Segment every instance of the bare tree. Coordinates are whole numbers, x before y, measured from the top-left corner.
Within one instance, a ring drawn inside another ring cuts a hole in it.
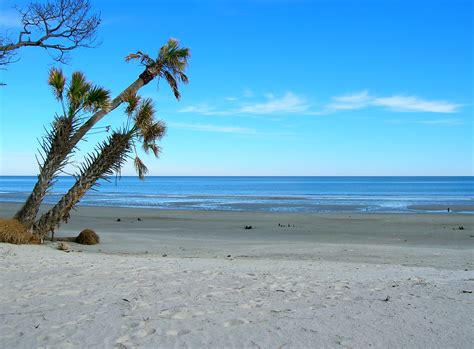
[[[15,57],[19,48],[26,47],[40,47],[50,51],[52,53],[53,59],[59,62],[65,62],[68,52],[79,47],[94,47],[98,27],[101,21],[98,14],[91,14],[90,0],[52,0],[45,3],[31,2],[24,8],[16,8],[20,15],[22,28],[18,34],[17,40],[13,40],[5,36],[0,36],[0,65],[4,66],[16,61]]]

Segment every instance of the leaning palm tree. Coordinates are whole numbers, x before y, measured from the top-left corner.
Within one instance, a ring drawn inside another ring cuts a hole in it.
[[[180,98],[178,86],[180,82],[187,83],[188,79],[184,72],[187,66],[190,53],[189,48],[181,48],[178,41],[174,39],[170,39],[160,50],[156,59],[154,60],[147,55],[139,51],[126,57],[126,61],[135,60],[139,60],[141,64],[145,66],[145,70],[140,74],[138,78],[121,93],[109,103],[106,107],[95,110],[93,115],[85,122],[76,126],[70,135],[67,145],[60,154],[50,147],[44,149],[46,156],[43,164],[40,168],[40,173],[38,176],[38,181],[33,190],[29,198],[20,210],[16,213],[15,217],[28,228],[31,228],[45,194],[44,188],[48,188],[53,181],[55,176],[61,169],[62,164],[66,161],[68,155],[73,151],[80,140],[104,117],[111,111],[115,109],[127,100],[128,96],[136,94],[139,89],[147,84],[155,78],[164,78],[171,87],[176,98]],[[55,160],[46,161],[51,158]]]
[[[126,125],[122,130],[114,132],[106,141],[99,145],[94,153],[88,156],[82,165],[80,173],[76,177],[76,182],[55,206],[41,216],[34,226],[34,233],[43,239],[63,221],[68,222],[70,212],[86,193],[90,189],[95,186],[100,179],[107,179],[115,173],[119,174],[123,165],[133,151],[135,155],[134,164],[140,178],[143,179],[148,170],[142,161],[138,156],[136,148],[140,142],[146,152],[152,151],[157,158],[160,150],[156,143],[164,136],[166,127],[163,122],[154,120],[155,110],[152,102],[149,98],[142,101],[136,94],[130,94],[124,97],[128,102],[127,112],[128,118]]]
[[[23,206],[14,216],[28,228],[33,225],[40,205],[51,186],[74,152],[76,146],[71,144],[71,138],[79,128],[81,120],[88,112],[93,114],[99,110],[107,110],[110,102],[109,91],[89,83],[81,72],[74,72],[68,84],[61,70],[52,68],[49,74],[48,84],[52,87],[55,97],[62,105],[62,114],[56,116],[51,126],[51,130],[44,136],[40,145],[40,155],[43,159],[39,162],[40,172],[35,187]]]

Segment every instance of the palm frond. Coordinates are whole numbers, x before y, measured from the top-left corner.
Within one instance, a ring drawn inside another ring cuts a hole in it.
[[[176,99],[179,100],[181,96],[178,87],[177,82],[175,78],[172,74],[165,70],[162,73],[162,74],[168,83],[171,88]]]
[[[121,96],[122,101],[126,103],[127,105],[125,111],[128,116],[131,117],[133,113],[136,109],[140,102],[141,98],[136,92],[128,91]]]
[[[134,166],[139,176],[139,179],[143,180],[145,176],[148,172],[148,168],[146,166],[138,156],[136,156],[134,160]]]
[[[161,147],[154,143],[149,143],[143,142],[142,147],[145,152],[146,153],[148,154],[150,150],[151,150],[156,158],[158,158],[160,153],[161,153]]]
[[[143,139],[144,142],[150,144],[150,143],[154,143],[159,140],[165,135],[166,131],[166,126],[164,122],[160,120],[155,122],[143,129],[140,129],[141,135]]]
[[[150,56],[146,54],[141,51],[137,51],[136,53],[129,54],[129,55],[125,57],[125,61],[128,62],[132,60],[139,60],[142,65],[148,66],[154,63],[154,61]]]
[[[83,73],[75,71],[72,75],[69,86],[68,91],[68,96],[71,112],[76,112],[83,102],[86,95],[91,89],[91,85],[86,79]]]
[[[52,68],[49,73],[48,80],[48,84],[53,88],[53,92],[57,100],[62,100],[66,80],[63,73],[61,69],[56,68]]]
[[[110,105],[110,91],[107,90],[98,86],[92,86],[89,91],[85,97],[83,104],[85,110],[87,111],[96,112],[101,109],[107,110]]]
[[[134,117],[137,128],[141,130],[146,128],[150,126],[153,122],[153,120],[155,113],[155,109],[153,103],[153,101],[149,98],[145,98],[140,104],[136,112]]]

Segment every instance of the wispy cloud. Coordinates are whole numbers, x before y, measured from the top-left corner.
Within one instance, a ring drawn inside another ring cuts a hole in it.
[[[198,131],[212,132],[221,133],[227,133],[245,135],[255,135],[259,133],[254,129],[234,126],[224,126],[209,124],[185,123],[172,123],[168,125],[180,129],[188,129]]]
[[[445,118],[444,119],[440,119],[418,120],[405,120],[407,119],[402,120],[398,119],[394,120],[387,120],[387,123],[396,124],[412,124],[433,125],[448,125],[446,126],[464,125],[465,123],[463,120],[455,118]]]
[[[461,105],[439,100],[427,101],[414,96],[393,96],[389,97],[374,98],[372,104],[375,106],[379,106],[386,107],[395,111],[404,112],[421,112],[444,113],[455,113],[460,109]]]
[[[381,108],[396,112],[438,113],[445,114],[458,112],[463,105],[441,100],[428,100],[415,96],[398,95],[384,96],[371,95],[367,89],[353,93],[331,97],[329,102],[323,103],[316,106],[305,98],[290,91],[280,96],[268,92],[261,97],[259,101],[257,97],[249,97],[242,99],[235,97],[226,97],[225,102],[215,105],[211,105],[204,103],[188,106],[178,111],[182,113],[194,113],[204,115],[277,115],[288,115],[292,114],[305,115],[326,115],[333,114],[337,112],[370,108]]]
[[[256,129],[236,126],[227,126],[211,124],[191,123],[167,123],[172,128],[188,130],[217,133],[231,134],[241,136],[245,136],[261,138],[272,138],[277,137],[282,138],[282,137],[286,138],[290,137],[291,138],[297,135],[295,132],[274,132],[260,131]]]
[[[371,98],[367,90],[365,90],[360,92],[338,96],[333,97],[332,100],[326,107],[327,110],[351,110],[364,108],[370,105]]]
[[[291,92],[288,92],[280,97],[270,94],[265,94],[265,100],[261,102],[251,103],[242,103],[238,104],[234,103],[230,106],[211,106],[205,102],[197,105],[193,105],[182,108],[177,112],[186,113],[193,113],[205,115],[241,115],[250,114],[255,115],[282,114],[303,113],[309,109],[309,104],[302,98]],[[234,102],[238,99],[233,99],[225,98],[229,102]]]
[[[266,101],[261,103],[247,104],[237,109],[237,113],[246,114],[265,114],[288,113],[302,113],[308,110],[309,106],[304,99],[297,96],[291,92],[287,92],[283,97],[279,98],[276,97],[272,94],[266,94]]]
[[[204,115],[209,116],[221,116],[230,115],[236,111],[230,110],[226,110],[223,108],[217,108],[216,106],[212,106],[206,103],[200,103],[202,104],[195,105],[191,105],[178,110],[179,113],[192,113]]]
[[[420,112],[443,113],[456,113],[461,107],[462,105],[440,100],[427,100],[414,96],[410,96],[398,95],[382,97],[371,95],[365,90],[356,93],[333,97],[332,102],[327,105],[327,112],[341,110],[352,110],[370,107],[382,107],[397,112]]]

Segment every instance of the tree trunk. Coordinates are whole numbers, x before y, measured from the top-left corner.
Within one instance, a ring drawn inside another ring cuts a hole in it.
[[[56,205],[47,212],[43,214],[33,228],[35,234],[41,238],[45,238],[51,230],[55,229],[62,221],[67,222],[71,210],[82,198],[89,189],[93,187],[100,178],[105,178],[110,175],[126,160],[126,156],[130,149],[131,134],[127,133],[123,134],[119,133],[115,133],[109,139],[99,150],[97,154],[89,159],[81,174],[77,179],[75,183]]]
[[[36,218],[40,206],[45,196],[48,189],[53,181],[56,170],[60,165],[60,158],[56,156],[48,156],[38,175],[38,179],[31,193],[25,203],[15,215],[14,218],[16,219],[28,229],[32,227]]]
[[[61,165],[69,154],[90,129],[106,115],[115,109],[123,103],[122,99],[125,94],[132,93],[136,93],[139,89],[147,84],[157,76],[159,72],[159,67],[149,67],[142,72],[137,80],[130,85],[115,98],[112,101],[110,106],[107,110],[102,109],[89,118],[72,136],[62,154],[55,154],[51,149],[46,156],[45,164],[41,167],[37,182],[32,192],[26,202],[19,211],[15,214],[15,218],[30,229],[33,225],[42,202],[47,190],[51,184]]]
[[[52,126],[53,130],[44,137],[42,147],[46,156],[43,165],[40,166],[40,173],[37,181],[31,193],[25,203],[14,217],[28,229],[32,227],[36,218],[41,202],[42,202],[58,171],[64,166],[70,152],[69,144],[68,143],[73,131],[73,119],[66,117],[61,117],[56,119]]]

